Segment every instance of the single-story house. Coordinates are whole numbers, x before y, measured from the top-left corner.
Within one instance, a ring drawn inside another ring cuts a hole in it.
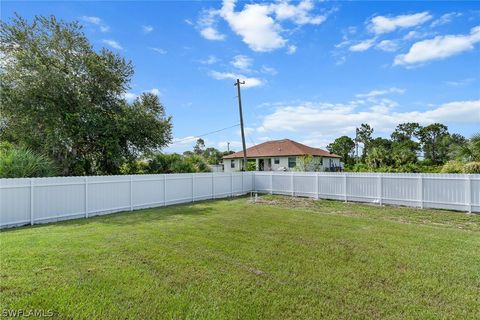
[[[264,142],[264,143],[251,147],[246,150],[248,162],[255,162],[256,171],[288,171],[300,166],[302,159],[306,156],[312,156],[318,164],[314,167],[316,171],[338,171],[341,167],[340,156],[318,148],[315,148],[287,139]],[[227,172],[240,171],[243,163],[243,150],[223,157],[224,171]]]

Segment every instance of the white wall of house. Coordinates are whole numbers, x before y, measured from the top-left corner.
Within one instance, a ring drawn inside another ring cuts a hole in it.
[[[281,170],[285,167],[288,172],[294,168],[289,168],[289,163],[288,159],[291,157],[263,157],[261,158],[256,158],[256,169],[259,170],[259,160],[263,158],[265,166],[264,171],[276,171]],[[223,159],[224,167],[224,172],[236,172],[240,171],[242,159]],[[323,169],[322,171],[333,166],[340,167],[340,158],[335,158],[323,157],[322,163]],[[296,164],[298,165],[299,161],[298,157],[296,157]],[[274,160],[278,160],[276,164]],[[232,165],[232,161],[233,163],[233,168]],[[271,164],[271,166],[268,165]]]

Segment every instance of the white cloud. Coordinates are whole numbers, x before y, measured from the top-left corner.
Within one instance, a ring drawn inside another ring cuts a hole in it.
[[[452,12],[451,13],[447,13],[442,15],[441,17],[436,20],[434,20],[431,24],[432,27],[435,27],[446,24],[452,21],[454,18],[462,16],[462,13]]]
[[[280,35],[281,31],[281,27],[270,15],[272,11],[269,5],[259,4],[246,4],[242,11],[235,12],[235,1],[231,0],[225,0],[220,15],[226,20],[233,31],[238,35],[242,37],[242,39],[252,50],[260,52],[268,52],[282,47],[286,44],[287,40]]]
[[[183,145],[185,144],[189,144],[196,141],[199,138],[195,136],[185,136],[187,137],[180,138],[176,138],[172,139],[171,145],[175,144],[179,144]]]
[[[200,33],[205,39],[215,41],[220,41],[225,39],[226,37],[225,35],[220,33],[217,29],[217,17],[220,11],[211,9],[209,10],[203,10],[197,23],[197,27],[200,31]]]
[[[295,4],[291,4],[287,1],[280,1],[272,3],[246,3],[241,11],[235,11],[236,0],[224,0],[220,10],[216,10],[212,9],[203,11],[198,22],[198,27],[202,36],[210,40],[222,40],[226,37],[217,30],[218,18],[223,18],[228,24],[233,32],[241,37],[244,43],[246,43],[252,50],[260,52],[268,52],[285,46],[288,41],[283,35],[285,30],[280,23],[288,20],[299,26],[308,24],[317,25],[322,23],[326,19],[326,15],[311,15],[311,11],[315,8],[312,0],[303,0]],[[291,51],[295,49],[288,49]]]
[[[376,97],[393,93],[402,94],[406,91],[404,90],[396,87],[392,87],[384,90],[373,90],[367,93],[359,94],[354,95],[359,98],[369,98]]]
[[[160,54],[167,54],[167,51],[161,48],[151,47],[150,49]]]
[[[123,94],[123,98],[130,102],[136,99],[139,96],[136,94],[131,92],[127,92]]]
[[[94,16],[84,16],[80,17],[81,20],[94,25],[98,27],[99,28],[101,32],[108,32],[110,29],[110,27],[104,23],[102,19],[98,17]]]
[[[383,40],[377,44],[376,47],[377,48],[383,51],[389,52],[393,52],[397,50],[398,48],[398,44],[396,41],[392,40]]]
[[[245,81],[245,84],[241,87],[245,88],[249,88],[254,87],[261,86],[265,83],[262,79],[251,77],[246,77],[240,74],[233,73],[229,72],[224,72],[212,71],[208,74],[212,77],[217,80],[226,80],[224,79],[233,80],[240,79],[241,81]]]
[[[218,32],[215,28],[211,27],[205,27],[207,28],[203,28],[200,32],[203,37],[209,40],[224,40],[226,36]]]
[[[349,47],[349,50],[355,52],[362,52],[367,50],[373,46],[376,39],[374,38],[370,39],[368,39],[360,42],[356,44]]]
[[[219,60],[213,55],[209,55],[207,59],[198,61],[203,64],[211,65],[217,63]]]
[[[252,64],[252,59],[247,56],[243,55],[236,55],[232,60],[230,63],[231,65],[240,70],[247,71],[248,71]]]
[[[447,103],[426,111],[415,111],[395,112],[389,104],[394,102],[385,102],[384,108],[380,109],[374,105],[369,109],[357,110],[359,106],[352,102],[344,104],[318,103],[306,103],[295,105],[286,105],[278,107],[270,114],[264,117],[261,126],[256,130],[260,132],[279,131],[304,132],[310,134],[315,134],[334,137],[343,134],[354,133],[354,128],[363,123],[369,123],[378,132],[390,132],[398,123],[411,122],[418,122],[424,125],[436,122],[447,123],[480,123],[480,100],[471,100],[469,101],[456,101]]]
[[[152,32],[154,29],[155,28],[149,25],[145,25],[143,26],[142,27],[143,32],[147,34],[148,33]]]
[[[413,27],[424,23],[433,18],[428,12],[422,12],[414,14],[406,15],[400,15],[392,17],[382,16],[375,16],[370,20],[369,29],[376,34],[382,34],[392,32],[399,28],[404,28]]]
[[[277,20],[290,20],[296,24],[301,25],[309,24],[318,25],[326,20],[326,15],[310,15],[310,11],[314,9],[314,5],[313,1],[309,0],[300,1],[297,5],[293,5],[286,1],[281,1],[273,5],[272,6],[276,16]]]
[[[190,25],[194,25],[194,24],[191,20],[187,19],[185,19],[184,22]]]
[[[278,73],[276,69],[272,67],[270,67],[263,65],[260,70],[261,73],[272,75],[276,75]]]
[[[395,65],[411,65],[428,62],[428,61],[442,59],[458,54],[465,51],[471,50],[474,48],[474,44],[480,41],[480,26],[473,27],[469,35],[450,35],[438,36],[432,39],[424,40],[414,43],[406,54],[396,55],[394,62]]]
[[[101,42],[115,49],[119,50],[123,50],[123,48],[117,41],[109,39],[105,39]]]
[[[465,86],[476,80],[473,78],[467,78],[465,79],[464,79],[456,81],[448,81],[445,83],[451,86],[459,87],[460,86]]]
[[[297,51],[297,47],[294,45],[289,45],[287,49],[287,54],[291,55],[295,53]]]
[[[131,92],[125,92],[122,97],[125,99],[129,102],[131,102],[140,96],[140,94],[138,94]],[[143,93],[147,92],[160,96],[161,93],[159,89],[157,88],[152,88],[152,89],[144,91],[143,92]]]
[[[151,93],[158,96],[160,95],[160,90],[157,88],[151,88],[153,89],[149,90],[149,93]]]

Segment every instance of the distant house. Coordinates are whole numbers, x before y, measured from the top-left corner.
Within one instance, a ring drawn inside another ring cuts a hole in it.
[[[305,156],[312,156],[318,164],[316,170],[319,171],[336,171],[341,167],[340,156],[318,148],[315,148],[287,139],[281,140],[269,141],[247,149],[247,162],[255,162],[256,171],[288,171],[299,166]],[[240,171],[243,160],[243,150],[223,157],[224,172]]]

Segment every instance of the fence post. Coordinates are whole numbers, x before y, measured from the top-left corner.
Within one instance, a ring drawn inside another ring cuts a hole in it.
[[[344,192],[344,202],[347,202],[347,175],[345,172],[343,175]]]
[[[130,175],[130,184],[129,182],[130,188],[130,211],[133,211],[133,177],[134,176]]]
[[[471,193],[472,195],[471,189],[472,191],[471,177],[468,173],[467,175],[466,184],[466,202],[468,210],[468,213],[472,213],[472,198]]]
[[[273,194],[273,172],[269,172],[270,176],[270,194]]]
[[[292,198],[294,195],[295,197],[295,193],[294,178],[294,174],[292,171],[290,174],[291,193]]]
[[[246,172],[242,172],[241,175],[241,191],[242,189],[241,194],[245,193],[244,192],[244,188],[245,190],[244,185],[244,177]]]
[[[195,181],[195,173],[192,173],[191,180],[192,186],[191,190],[192,196],[192,202],[196,201],[195,200],[195,191],[194,187]]]
[[[166,201],[167,190],[166,192],[167,188],[167,184],[166,179],[167,181],[167,176],[166,174],[162,175],[164,176],[163,183],[164,181],[163,199],[164,197],[164,206],[166,206],[167,200]]]
[[[85,206],[85,218],[87,218],[89,217],[88,206],[88,176],[86,176],[84,180],[85,186],[85,200],[84,198]]]
[[[319,198],[319,174],[317,171],[315,174],[315,199],[318,200]]]
[[[214,174],[212,171],[212,199],[215,199],[215,181]]]
[[[423,191],[423,174],[421,173],[419,173],[418,188],[418,196],[420,203],[420,208],[422,209],[424,208]]]
[[[379,201],[379,205],[382,206],[382,198],[383,194],[382,185],[382,175],[383,174],[379,173],[378,178],[378,193]]]
[[[34,223],[34,189],[33,178],[30,178],[30,224],[33,225]]]
[[[233,172],[231,172],[230,175],[230,197],[233,197]],[[242,179],[242,194],[243,192],[243,172],[241,173]]]

